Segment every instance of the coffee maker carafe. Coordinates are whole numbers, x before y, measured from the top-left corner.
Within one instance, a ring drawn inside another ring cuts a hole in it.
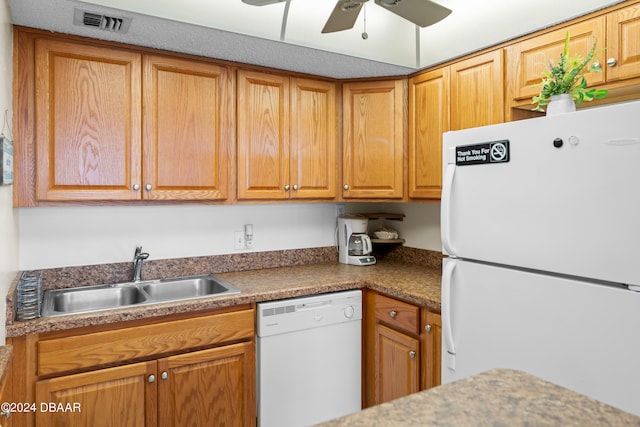
[[[371,255],[372,249],[371,241],[367,233],[368,220],[365,216],[348,215],[338,217],[337,241],[339,256],[339,262],[346,264],[358,265],[361,266],[376,264],[375,256]]]

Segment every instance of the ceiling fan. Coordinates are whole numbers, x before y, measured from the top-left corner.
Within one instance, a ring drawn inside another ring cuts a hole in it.
[[[425,27],[440,21],[449,15],[453,11],[429,0],[374,0],[376,4],[383,7],[401,17],[421,27]],[[339,0],[324,27],[321,33],[328,33],[341,31],[349,29],[353,27],[364,4],[370,0]],[[286,0],[242,0],[244,3],[256,6],[262,6],[282,2]]]

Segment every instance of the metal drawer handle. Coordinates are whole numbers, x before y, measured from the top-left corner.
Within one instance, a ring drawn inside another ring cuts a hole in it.
[[[425,329],[427,332],[431,332],[432,326],[430,324],[426,324],[428,325],[425,325]]]
[[[390,317],[394,319],[396,318],[397,312],[395,310],[391,310],[389,313]]]
[[[409,356],[411,359],[415,359],[416,355],[416,352],[415,351],[411,351],[409,352]]]

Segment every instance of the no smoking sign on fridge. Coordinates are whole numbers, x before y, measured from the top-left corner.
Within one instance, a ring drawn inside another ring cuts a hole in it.
[[[492,163],[501,163],[508,162],[510,157],[509,152],[509,140],[498,140],[500,141],[495,141],[477,144],[461,146],[456,147],[456,165],[461,166]]]

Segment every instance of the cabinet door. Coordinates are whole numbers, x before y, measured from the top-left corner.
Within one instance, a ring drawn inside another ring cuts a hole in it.
[[[111,368],[39,381],[36,384],[36,405],[52,403],[60,405],[55,408],[69,409],[66,411],[53,411],[48,409],[44,411],[38,408],[36,419],[37,427],[120,427],[124,426],[137,427],[143,426],[152,427],[156,425],[156,387],[157,381],[149,382],[149,375],[156,375],[156,362],[152,361]]]
[[[158,360],[158,371],[161,379],[158,390],[158,425],[162,427],[201,426],[211,426],[218,425],[243,427],[255,424],[255,349],[253,343],[241,343],[222,347],[174,356]]]
[[[570,54],[581,54],[584,58],[596,39],[598,44],[594,60],[603,63],[602,49],[608,44],[605,40],[605,22],[604,17],[599,17],[587,21],[549,32],[539,36],[506,47],[508,70],[507,74],[509,87],[508,91],[510,100],[523,100],[539,94],[541,81],[541,73],[549,68],[549,61],[556,65],[564,48],[566,33],[569,32],[570,38]],[[587,73],[586,77],[589,85],[596,85],[604,83],[605,73]]]
[[[451,64],[451,102],[450,106],[451,122],[451,130],[457,130],[499,123],[504,122],[503,51],[499,49]]]
[[[381,324],[376,324],[376,366],[378,370],[376,377],[376,405],[385,402],[419,391],[420,380],[419,357],[419,343],[417,339],[394,330]]]
[[[239,200],[263,199],[284,199],[290,196],[285,186],[289,184],[289,77],[240,70],[238,72],[237,111],[237,195]]]
[[[408,168],[409,176],[409,198],[440,199],[442,179],[442,135],[449,130],[449,67],[431,71],[409,79],[409,164]]]
[[[343,85],[343,125],[344,129],[343,164],[343,198],[403,198],[404,165],[403,161],[404,143],[404,110],[403,106],[405,85],[399,80],[351,83]]]
[[[291,83],[291,133],[290,137],[291,185],[291,198],[301,198],[332,199],[336,197],[336,177],[337,173],[336,158],[336,88],[334,83],[298,78],[292,78]]]
[[[640,4],[637,4],[618,10],[607,15],[607,41],[605,55],[607,58],[606,75],[607,81],[613,81],[631,78],[640,77]]]
[[[235,112],[232,94],[233,88],[232,76],[227,68],[206,63],[155,56],[145,56],[143,64],[144,70],[144,156],[143,167],[144,175],[142,183],[144,199],[170,200],[227,199],[230,150],[233,141],[232,122]]]
[[[436,313],[429,312],[423,309],[425,322],[423,345],[423,361],[422,365],[424,370],[422,377],[422,382],[421,389],[425,389],[437,386],[441,384],[441,343],[442,331],[441,324],[441,315]]]
[[[36,42],[35,58],[36,94],[35,99],[36,119],[36,199],[44,201],[102,200],[131,200],[140,198],[140,193],[133,188],[140,180],[141,125],[141,58],[139,54],[121,50],[39,38]]]

